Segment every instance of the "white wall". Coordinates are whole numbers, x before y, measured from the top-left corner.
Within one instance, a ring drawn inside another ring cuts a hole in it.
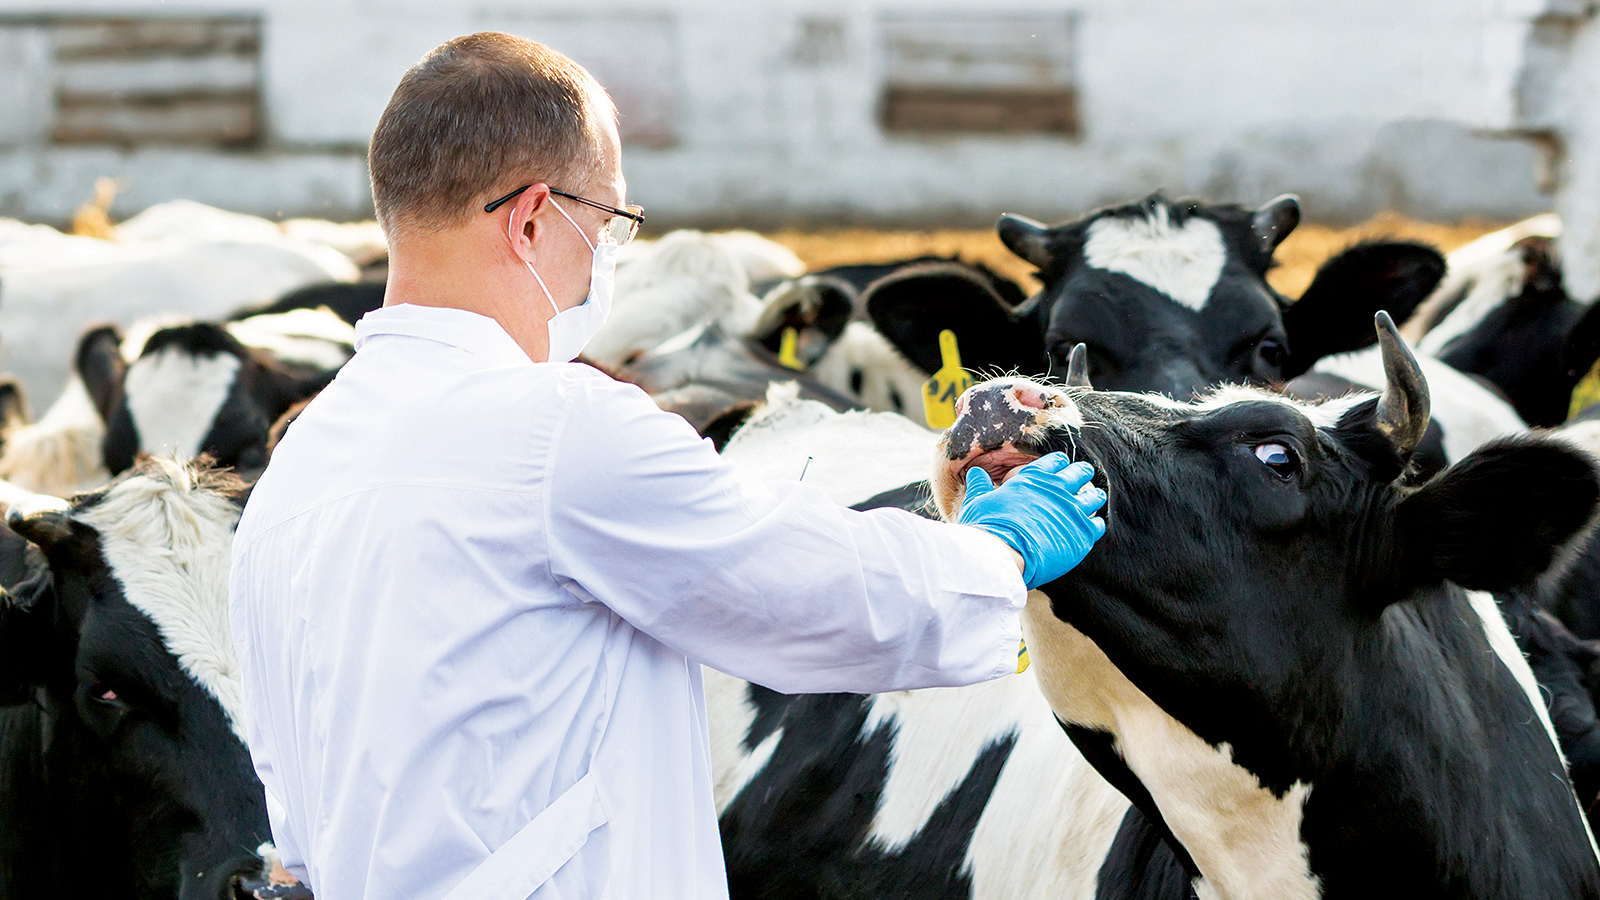
[[[987,222],[1004,209],[1055,219],[1155,190],[1257,202],[1284,191],[1298,191],[1313,219],[1357,219],[1387,207],[1422,216],[1510,218],[1549,208],[1537,187],[1537,150],[1523,143],[1474,134],[1470,126],[1492,117],[1503,45],[1492,5],[1454,0],[1004,0],[1004,4],[915,0],[724,2],[720,0],[479,0],[457,4],[423,0],[190,0],[183,4],[126,2],[117,14],[258,11],[264,16],[262,71],[267,139],[259,151],[220,152],[51,146],[36,126],[52,89],[37,49],[0,40],[0,79],[32,86],[0,97],[0,214],[60,220],[91,193],[96,175],[123,178],[118,216],[177,195],[259,214],[370,215],[361,155],[372,127],[402,71],[441,40],[475,30],[500,29],[547,41],[589,66],[618,93],[637,91],[660,107],[674,143],[625,149],[631,200],[645,205],[654,222],[775,224],[794,221]],[[987,15],[1076,13],[1075,63],[1083,124],[1081,136],[887,136],[876,123],[883,62],[877,23],[886,14],[917,12],[969,16],[980,6]],[[0,0],[0,16],[106,10],[87,0]],[[842,26],[842,40],[819,50],[805,42],[817,23]]]

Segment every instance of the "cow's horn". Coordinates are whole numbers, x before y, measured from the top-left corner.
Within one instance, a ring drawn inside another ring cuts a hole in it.
[[[1386,386],[1377,406],[1375,426],[1402,455],[1409,455],[1418,445],[1430,421],[1430,397],[1428,387],[1418,362],[1399,334],[1388,312],[1379,310],[1374,318],[1386,376]]]
[[[0,491],[0,501],[6,504],[6,524],[14,532],[39,546],[47,548],[71,535],[70,508],[66,501],[56,497],[40,494],[30,494],[19,497],[6,497]]]
[[[1066,378],[1067,386],[1093,389],[1088,370],[1086,345],[1080,342],[1073,347],[1069,354]]]

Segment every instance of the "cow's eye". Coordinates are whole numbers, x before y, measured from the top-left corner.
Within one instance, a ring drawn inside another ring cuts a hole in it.
[[[1282,443],[1266,442],[1254,446],[1253,451],[1256,458],[1276,473],[1279,477],[1287,479],[1298,471],[1300,464],[1298,457],[1293,449]]]
[[[1286,358],[1286,349],[1283,343],[1275,339],[1269,338],[1262,340],[1257,347],[1257,355],[1263,363],[1275,369],[1281,369]]]
[[[99,703],[122,706],[127,702],[122,699],[114,688],[102,681],[96,679],[86,687],[86,695],[91,699]]]

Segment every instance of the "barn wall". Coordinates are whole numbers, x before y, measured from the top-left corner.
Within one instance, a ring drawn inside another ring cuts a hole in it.
[[[262,215],[370,216],[362,156],[369,133],[402,70],[443,39],[479,29],[502,29],[547,41],[592,68],[622,107],[630,200],[645,204],[654,223],[763,224],[802,222],[984,223],[1006,209],[1054,219],[1154,190],[1257,202],[1284,191],[1298,191],[1315,219],[1349,221],[1388,207],[1418,216],[1510,218],[1549,208],[1539,191],[1537,150],[1523,143],[1474,133],[1494,94],[1493,29],[1481,5],[1451,0],[1211,0],[1017,0],[980,4],[925,0],[789,0],[736,4],[706,0],[473,0],[251,0],[116,4],[117,14],[240,20],[259,30],[254,69],[191,36],[190,63],[170,64],[99,42],[62,52],[60,31],[109,8],[81,0],[0,0],[0,214],[61,221],[90,194],[97,175],[122,179],[117,216],[178,195]],[[183,93],[204,70],[232,87],[215,97]],[[131,101],[94,94],[120,77],[144,91]]]

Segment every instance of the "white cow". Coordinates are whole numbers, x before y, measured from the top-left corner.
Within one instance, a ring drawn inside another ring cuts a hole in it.
[[[15,374],[34,399],[53,398],[70,373],[73,348],[85,324],[105,320],[125,327],[154,314],[176,313],[199,319],[219,319],[236,309],[276,297],[292,289],[317,282],[354,280],[359,273],[349,258],[329,246],[289,237],[269,221],[177,201],[155,207],[117,227],[114,241],[77,237],[12,221],[0,222],[0,368]]]

